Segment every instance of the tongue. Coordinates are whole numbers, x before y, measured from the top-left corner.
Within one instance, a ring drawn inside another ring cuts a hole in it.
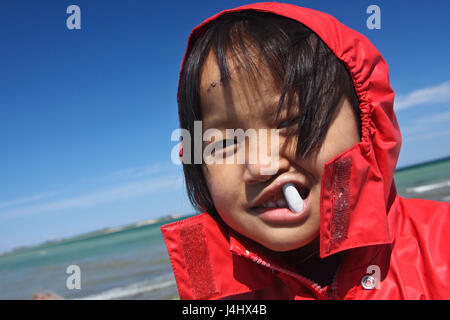
[[[291,211],[297,213],[303,210],[303,200],[294,184],[290,183],[287,183],[282,187],[284,196]]]

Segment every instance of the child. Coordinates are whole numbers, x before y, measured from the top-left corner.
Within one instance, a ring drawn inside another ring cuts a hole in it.
[[[193,134],[195,121],[202,121],[203,133],[212,128],[228,139],[204,139],[202,151],[211,150],[215,160],[232,158],[246,151],[244,163],[214,161],[192,164],[186,160],[199,150],[184,145],[183,166],[189,198],[195,207],[204,213],[162,227],[181,299],[450,299],[449,237],[447,230],[450,208],[447,203],[402,198],[398,196],[393,178],[401,143],[400,131],[393,109],[394,94],[389,84],[387,64],[365,37],[341,24],[326,14],[288,4],[274,3],[257,3],[222,12],[205,21],[191,32],[181,70],[178,94],[180,126]],[[270,150],[262,154],[270,158],[277,153],[275,170],[268,174],[262,172],[267,166],[262,157],[249,161],[250,154],[266,145],[258,140],[256,149],[246,140],[229,139],[225,129],[276,129],[277,139],[269,140]]]

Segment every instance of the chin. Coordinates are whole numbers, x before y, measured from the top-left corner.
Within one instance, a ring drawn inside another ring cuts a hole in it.
[[[273,251],[280,252],[284,252],[293,250],[298,249],[308,244],[313,241],[316,235],[314,233],[310,236],[306,236],[299,238],[298,235],[298,231],[295,238],[284,234],[276,235],[270,238],[261,239],[261,241],[256,241],[260,244],[269,249]]]

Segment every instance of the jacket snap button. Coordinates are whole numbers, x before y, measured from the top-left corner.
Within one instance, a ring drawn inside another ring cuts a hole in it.
[[[376,284],[376,280],[373,276],[369,275],[366,275],[362,278],[361,283],[362,287],[367,290],[371,290],[375,288]]]

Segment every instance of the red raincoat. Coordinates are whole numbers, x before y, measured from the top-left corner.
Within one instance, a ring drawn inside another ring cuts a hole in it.
[[[450,205],[446,203],[402,198],[397,193],[393,177],[401,144],[401,137],[398,124],[393,109],[394,93],[389,84],[388,68],[384,59],[369,41],[362,35],[338,22],[335,18],[320,12],[287,4],[275,3],[258,3],[224,11],[208,19],[193,30],[189,38],[191,40],[204,24],[227,12],[250,9],[274,13],[299,21],[314,31],[347,67],[351,75],[360,103],[362,122],[362,141],[326,163],[321,186],[320,213],[320,257],[324,258],[341,251],[342,259],[331,285],[321,287],[303,276],[271,259],[268,250],[237,234],[225,225],[217,222],[206,213],[161,227],[169,254],[181,299],[421,299],[450,299],[450,234],[447,229],[450,225]]]

